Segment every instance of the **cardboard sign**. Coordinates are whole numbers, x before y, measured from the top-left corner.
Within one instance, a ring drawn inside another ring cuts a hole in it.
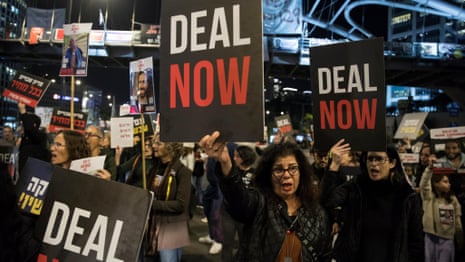
[[[402,162],[402,163],[407,164],[412,164],[419,163],[420,159],[420,158],[419,154],[413,153],[400,153],[399,155]]]
[[[112,181],[108,181],[61,168],[55,166],[42,213],[37,223],[36,237],[42,241],[41,248],[38,261],[65,261],[69,262],[98,261],[137,261],[146,223],[152,200],[152,194],[139,188]]]
[[[89,39],[89,34],[92,27],[92,23],[74,23],[72,24],[67,24],[63,25],[64,29],[64,41],[63,46],[61,67],[60,69],[59,76],[87,76],[88,55]]]
[[[104,169],[104,164],[106,156],[104,155],[102,156],[90,157],[73,160],[70,164],[70,168],[68,169],[90,175],[95,175],[99,169]]]
[[[386,151],[385,107],[386,95],[384,72],[383,39],[377,38],[368,40],[324,46],[315,47],[311,49],[311,76],[312,74],[311,85],[313,92],[313,110],[315,130],[315,146],[321,150],[326,151],[342,137],[350,143],[352,150]]]
[[[50,132],[59,132],[57,131],[63,130],[70,129],[71,117],[71,113],[68,111],[54,109],[52,117],[48,128]],[[83,133],[85,130],[87,122],[87,113],[74,113],[74,129],[79,132]]]
[[[132,147],[134,144],[134,119],[131,117],[120,117],[118,118],[111,118],[110,125],[111,123],[111,148],[115,148],[119,145],[121,148],[128,147]]]
[[[258,141],[263,139],[264,113],[263,90],[263,58],[261,1],[240,0],[236,1],[217,0],[213,1],[195,1],[172,0],[162,3],[161,20],[160,71],[160,100],[161,140],[169,142],[196,142],[203,136],[215,130],[220,130],[223,139],[230,141]]]
[[[394,137],[395,139],[399,139],[408,138],[412,140],[415,140],[420,134],[420,132],[423,126],[423,124],[428,114],[427,112],[421,112],[417,113],[408,113],[404,115],[401,121]]]
[[[465,137],[465,126],[460,126],[456,127],[440,128],[434,129],[430,129],[430,135],[431,139],[441,139],[445,140],[450,139],[456,139]]]
[[[35,215],[40,215],[51,179],[53,167],[50,163],[33,158],[28,158],[22,172],[19,180],[16,186],[17,195],[19,196],[18,201],[18,205],[21,211]]]
[[[3,92],[3,96],[10,98],[31,107],[36,107],[50,85],[52,81],[24,72],[18,72],[15,76],[11,83],[11,87],[6,87]]]

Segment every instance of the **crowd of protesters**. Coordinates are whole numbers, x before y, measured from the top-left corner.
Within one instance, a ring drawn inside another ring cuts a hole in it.
[[[463,208],[465,204],[465,175],[456,171],[465,168],[465,155],[462,151],[463,141],[446,141],[443,153],[434,154],[432,141],[420,141],[421,145],[414,147],[405,139],[387,147],[385,151],[352,151],[350,144],[343,139],[337,140],[327,152],[313,148],[307,153],[290,137],[280,136],[264,149],[232,143],[218,142],[219,132],[206,135],[188,149],[182,143],[162,142],[158,133],[147,137],[142,142],[138,136],[132,148],[109,148],[111,137],[98,126],[88,126],[84,133],[70,130],[58,131],[51,141],[40,127],[41,119],[27,110],[23,104],[18,104],[23,133],[18,137],[14,137],[12,128],[4,127],[1,145],[17,147],[18,157],[16,175],[20,176],[28,157],[37,158],[69,170],[72,160],[101,155],[106,156],[104,167],[96,172],[95,176],[108,180],[113,180],[153,191],[156,197],[149,217],[147,235],[144,239],[139,261],[181,261],[183,247],[190,245],[188,228],[192,205],[202,205],[208,221],[208,234],[198,240],[211,245],[209,254],[220,254],[223,261],[366,261],[374,262],[407,261],[464,261]],[[0,208],[5,211],[0,220],[0,261],[36,261],[39,242],[32,237],[33,222],[21,215],[16,206],[16,198],[13,188],[16,177],[5,174],[6,165],[2,163],[2,170]],[[403,164],[401,154],[419,154],[417,165]],[[209,185],[206,190],[202,187],[201,178],[207,176]],[[238,240],[238,250],[233,243]]]

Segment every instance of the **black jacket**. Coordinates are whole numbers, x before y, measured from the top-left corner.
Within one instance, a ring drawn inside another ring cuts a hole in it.
[[[21,143],[19,149],[19,172],[21,172],[23,167],[26,163],[28,157],[32,157],[43,161],[50,162],[51,154],[48,148],[47,140],[47,136],[44,132],[40,130],[38,124],[40,124],[40,117],[37,121],[38,116],[30,113],[20,114],[20,118],[22,122],[24,133],[21,139]]]
[[[282,245],[289,226],[289,217],[287,217],[287,207],[285,201],[274,195],[264,195],[262,192],[255,188],[246,189],[244,185],[238,169],[234,166],[230,175],[226,176],[221,175],[221,168],[218,163],[216,171],[220,183],[220,187],[224,195],[226,208],[234,219],[244,224],[243,237],[241,240],[240,247],[235,257],[235,261],[259,262],[264,261],[275,261]],[[317,206],[314,210],[303,208],[299,209],[299,218],[295,228],[297,235],[302,243],[302,261],[308,262],[329,261],[330,243],[330,236],[329,221],[325,212],[322,207]]]
[[[362,216],[363,210],[366,205],[366,198],[363,180],[369,179],[365,173],[357,177],[353,180],[338,187],[331,193],[326,192],[331,187],[327,181],[323,181],[322,186],[323,196],[322,203],[330,212],[335,211],[334,218],[341,226],[333,251],[333,257],[339,262],[356,262],[360,252],[360,248],[362,227],[364,223]],[[422,208],[421,199],[408,184],[403,183],[394,185],[397,202],[393,205],[402,205],[395,210],[400,210],[400,214],[397,214],[400,219],[399,223],[392,226],[396,229],[393,235],[394,239],[392,249],[393,262],[412,262],[416,261],[420,262],[424,262],[424,236],[422,224],[422,216],[423,212]],[[330,178],[332,174],[327,173],[323,180]]]

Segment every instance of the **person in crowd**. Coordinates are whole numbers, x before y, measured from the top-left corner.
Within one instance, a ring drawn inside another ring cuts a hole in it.
[[[4,126],[3,129],[3,135],[2,139],[7,143],[12,145],[16,145],[16,139],[14,133],[13,128],[9,126]]]
[[[461,207],[457,199],[451,190],[451,185],[449,181],[449,177],[444,173],[438,174],[433,174],[432,168],[435,157],[432,156],[420,182],[420,192],[423,202],[423,224],[425,235],[425,262],[448,261],[454,262],[455,252],[455,239],[459,249],[463,248],[463,230],[461,222]]]
[[[191,192],[191,171],[184,166],[179,160],[183,149],[181,143],[164,142],[160,141],[159,134],[155,134],[153,142],[153,149],[156,162],[150,172],[150,181],[151,189],[155,194],[155,199],[152,205],[152,212],[148,237],[149,241],[147,254],[154,254],[158,250],[161,262],[177,262],[181,261],[182,251],[182,247],[189,245],[188,220],[188,211]]]
[[[366,262],[388,261],[393,262],[403,261],[424,262],[424,236],[422,224],[422,218],[423,212],[419,195],[415,193],[406,180],[399,155],[394,145],[389,145],[385,151],[373,151],[363,152],[360,159],[360,165],[362,173],[349,182],[341,185],[331,192],[331,185],[334,180],[334,174],[333,163],[341,163],[343,156],[352,150],[349,144],[342,138],[331,149],[329,153],[332,159],[328,172],[324,175],[321,188],[322,192],[321,202],[332,214],[333,222],[338,224],[337,228],[333,227],[333,233],[338,233],[333,249],[333,258],[339,262],[351,261]]]
[[[415,173],[416,177],[415,181],[421,181],[421,178],[424,171],[428,166],[429,165],[430,157],[432,154],[431,147],[429,143],[423,142],[420,148],[419,155],[419,163],[416,168]]]
[[[141,152],[141,137],[138,133],[138,135],[134,135],[133,142],[133,147],[121,148],[117,146],[115,150],[115,165],[117,166],[121,164],[122,163],[124,163],[133,157]],[[117,181],[125,183],[128,175],[129,175],[129,171],[123,174],[123,173],[117,171],[118,176],[117,177]],[[117,162],[116,154],[118,150],[122,150],[119,153],[118,161]]]
[[[101,128],[94,125],[89,125],[86,129],[84,134],[88,145],[90,150],[90,156],[93,157],[102,155],[106,156],[104,163],[104,167],[101,172],[107,172],[110,174],[111,180],[115,180],[117,175],[116,161],[106,150],[102,149],[103,132]],[[105,177],[109,175],[106,173]]]
[[[142,156],[142,154],[145,159],[145,171],[146,182],[148,179],[148,172],[152,167],[154,163],[153,158],[152,137],[146,137],[145,140],[143,154],[138,153],[128,160],[120,164],[120,159],[122,151],[120,147],[117,148],[115,158],[116,164],[118,168],[118,177],[125,176],[126,172],[128,174],[127,178],[122,182],[142,188],[144,188],[143,181]]]
[[[206,164],[206,176],[208,183],[206,190],[204,191],[203,200],[204,213],[206,217],[208,226],[208,235],[199,238],[198,241],[201,243],[210,244],[209,254],[213,255],[218,254],[222,251],[223,245],[223,229],[221,220],[222,220],[221,212],[223,200],[223,195],[221,191],[219,186],[217,177],[215,175],[215,170],[214,170],[216,162],[214,159],[209,157]],[[235,144],[229,144],[229,151],[231,154],[231,159],[233,155],[233,151],[236,146]]]
[[[106,155],[109,155],[114,158],[116,153],[116,149],[112,148],[111,147],[111,132],[107,131],[105,131],[103,135],[103,138],[101,143],[102,151],[106,152]]]
[[[0,219],[0,261],[5,262],[33,262],[37,261],[37,257],[40,249],[40,242],[33,237],[34,229],[34,220],[22,215],[17,204],[17,195],[15,191],[15,187],[13,183],[12,178],[8,173],[8,164],[0,160],[0,208],[1,212]]]
[[[47,139],[47,135],[39,129],[41,122],[40,117],[34,114],[30,113],[26,111],[26,105],[22,103],[18,103],[18,109],[20,114],[20,118],[22,122],[23,129],[23,133],[20,144],[19,149],[18,162],[18,166],[19,174],[21,174],[22,169],[26,163],[28,157],[32,157],[43,161],[50,162],[51,155],[48,148]]]
[[[66,68],[71,68],[74,70],[78,68],[82,68],[83,57],[84,55],[82,49],[77,46],[74,38],[70,38],[69,42],[69,46],[65,52],[65,57],[67,62],[66,64]]]
[[[200,205],[202,204],[203,194],[202,182],[205,172],[205,162],[203,157],[202,159],[202,151],[198,144],[196,143],[194,147],[194,156],[195,160],[194,165],[194,169],[192,175],[192,183],[195,189],[195,199],[196,205]]]
[[[324,152],[314,147],[313,146],[310,152],[313,157],[313,162],[312,164],[313,172],[317,177],[320,182],[324,174],[325,170],[328,166],[328,157],[327,152]]]
[[[465,167],[465,153],[462,152],[462,146],[460,140],[448,140],[445,145],[445,156],[439,159],[439,162],[441,162],[443,168],[452,168],[456,169]]]
[[[409,138],[405,137],[405,138],[398,140],[398,141],[396,145],[398,153],[412,153],[412,149],[411,142]]]
[[[216,172],[224,196],[227,209],[233,218],[244,224],[244,236],[240,243],[239,249],[236,255],[235,261],[329,261],[330,251],[330,230],[329,221],[325,211],[318,203],[318,196],[314,195],[311,189],[313,176],[310,163],[297,144],[286,142],[272,145],[266,148],[257,164],[253,186],[250,190],[245,188],[239,170],[228,153],[224,143],[218,141],[221,132],[216,131],[209,135],[204,136],[199,143],[208,155],[218,161]]]
[[[78,159],[85,158],[90,156],[90,151],[85,138],[82,134],[76,131],[70,130],[62,130],[58,132],[50,146],[51,152],[51,163],[66,169],[69,169],[72,161]],[[96,176],[104,175],[99,172]]]
[[[242,232],[243,224],[233,219],[226,210],[223,205],[221,217],[223,232],[223,245],[221,254],[222,262],[233,261],[234,257],[233,250],[235,242],[236,232],[240,243],[243,238]],[[237,166],[244,185],[247,188],[251,187],[253,183],[253,177],[255,172],[255,168],[253,166],[257,158],[255,151],[250,147],[246,145],[239,145],[234,151],[234,158],[233,156],[234,164]]]

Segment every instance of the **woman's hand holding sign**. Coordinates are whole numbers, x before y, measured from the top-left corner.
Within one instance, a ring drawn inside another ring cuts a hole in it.
[[[227,147],[225,142],[219,142],[216,140],[220,137],[220,132],[216,131],[210,135],[206,135],[200,140],[199,144],[203,149],[208,156],[220,162],[223,174],[226,176],[230,173],[232,166],[232,162],[228,153]]]

